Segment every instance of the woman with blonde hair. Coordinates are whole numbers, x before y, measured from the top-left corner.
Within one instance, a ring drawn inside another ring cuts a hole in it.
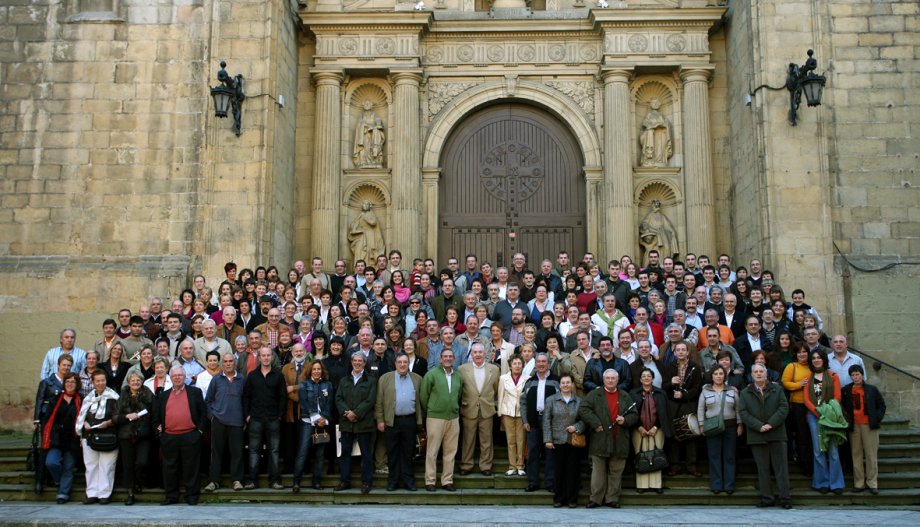
[[[524,361],[520,355],[514,354],[508,361],[509,371],[499,377],[498,404],[498,414],[507,439],[509,463],[509,469],[506,473],[507,476],[517,475],[522,476],[526,475],[524,468],[524,450],[525,438],[521,414],[520,399],[528,376],[523,374]]]

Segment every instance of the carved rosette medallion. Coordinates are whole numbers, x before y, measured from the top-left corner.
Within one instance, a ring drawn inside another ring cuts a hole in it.
[[[490,46],[487,50],[487,58],[492,62],[499,62],[503,60],[505,55],[505,52],[503,47],[496,45]]]
[[[519,47],[517,51],[517,55],[519,59],[523,62],[527,63],[532,61],[535,59],[536,53],[534,46],[528,44]]]
[[[470,62],[474,56],[474,52],[473,47],[468,45],[464,45],[457,48],[457,58],[462,62]]]
[[[538,154],[526,145],[514,141],[510,141],[496,146],[484,156],[480,164],[479,174],[483,187],[496,198],[504,201],[510,198],[520,201],[528,199],[542,184],[545,174],[543,163]]]
[[[564,60],[566,56],[566,51],[564,46],[560,44],[554,44],[549,47],[548,52],[548,56],[552,61],[559,62]]]
[[[433,46],[428,49],[426,53],[425,58],[428,63],[436,63],[440,62],[443,58],[443,49],[438,46]]]
[[[679,34],[673,34],[668,37],[666,41],[666,45],[669,51],[674,52],[679,52],[683,51],[686,47],[686,40],[684,36]]]
[[[375,48],[376,52],[380,55],[392,55],[395,50],[395,44],[392,38],[383,38],[375,41]]]
[[[579,53],[581,60],[585,62],[589,62],[594,61],[597,57],[597,52],[595,48],[591,46],[586,46],[581,48]]]
[[[648,39],[645,35],[635,34],[628,39],[627,45],[632,52],[637,53],[645,51],[648,47]]]
[[[338,43],[338,49],[340,54],[347,56],[354,55],[357,50],[357,40],[353,38],[342,38]]]

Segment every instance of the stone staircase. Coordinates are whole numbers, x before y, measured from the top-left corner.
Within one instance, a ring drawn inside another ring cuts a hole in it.
[[[279,503],[433,505],[551,505],[551,495],[545,490],[529,493],[524,492],[526,477],[506,477],[507,464],[505,447],[496,447],[493,476],[484,476],[476,472],[466,476],[455,475],[456,492],[438,491],[432,494],[423,490],[423,462],[417,461],[415,465],[417,492],[402,491],[386,492],[386,476],[376,475],[373,492],[364,496],[356,488],[342,492],[333,492],[332,488],[338,483],[338,476],[323,476],[324,490],[318,491],[306,487],[296,496],[288,489],[279,491],[268,489],[264,474],[258,489],[238,492],[229,489],[230,482],[225,475],[221,489],[214,493],[202,493],[202,503]],[[820,494],[810,489],[810,479],[800,475],[795,467],[790,469],[794,503],[801,506],[920,506],[920,428],[912,427],[907,420],[893,417],[885,420],[882,430],[879,457],[879,494],[845,492],[841,495]],[[714,495],[707,489],[705,448],[701,448],[700,470],[704,472],[702,479],[687,475],[665,478],[665,492],[661,496],[653,493],[638,494],[634,489],[635,479],[629,467],[624,475],[624,487],[621,502],[624,506],[659,505],[755,505],[760,497],[755,489],[756,473],[752,459],[741,457],[738,463],[737,490],[734,495]],[[35,501],[54,502],[54,489],[47,488],[41,496],[33,494],[34,475],[24,470],[24,462],[28,449],[28,440],[21,436],[0,438],[0,501]],[[161,489],[151,489],[137,495],[138,503],[157,503],[164,497]],[[85,487],[82,474],[77,476],[71,496],[72,501],[80,501]],[[584,469],[581,504],[586,503],[589,483],[589,468]],[[117,503],[126,497],[125,489],[116,487],[112,502]],[[283,482],[289,487],[292,478],[287,473]],[[852,479],[847,476],[847,488],[852,488]],[[352,483],[357,483],[360,479],[356,473]],[[304,479],[309,482],[309,474]]]

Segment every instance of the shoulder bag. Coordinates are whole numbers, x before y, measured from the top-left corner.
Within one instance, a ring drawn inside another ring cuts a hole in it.
[[[723,388],[722,399],[719,414],[714,417],[705,419],[703,426],[703,434],[707,437],[713,437],[721,434],[725,432],[724,413],[725,401],[727,397],[726,391],[729,387]]]

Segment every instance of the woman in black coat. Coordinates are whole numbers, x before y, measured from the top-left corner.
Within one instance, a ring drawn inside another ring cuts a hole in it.
[[[636,402],[639,419],[639,425],[632,431],[632,443],[636,454],[655,449],[663,449],[665,439],[674,436],[670,417],[668,411],[668,402],[664,391],[652,385],[655,375],[654,371],[648,368],[643,368],[640,373],[638,381],[640,386],[634,389],[630,393],[631,398]],[[636,487],[639,494],[651,489],[660,494],[663,490],[661,474],[661,470],[649,473],[636,473]]]
[[[118,408],[115,418],[115,423],[118,427],[119,451],[123,472],[123,483],[129,492],[124,504],[132,506],[135,502],[135,495],[146,481],[145,476],[151,449],[151,440],[153,435],[152,416],[154,400],[152,392],[143,385],[144,379],[142,374],[135,372],[127,378],[127,385],[121,392],[118,402]]]

